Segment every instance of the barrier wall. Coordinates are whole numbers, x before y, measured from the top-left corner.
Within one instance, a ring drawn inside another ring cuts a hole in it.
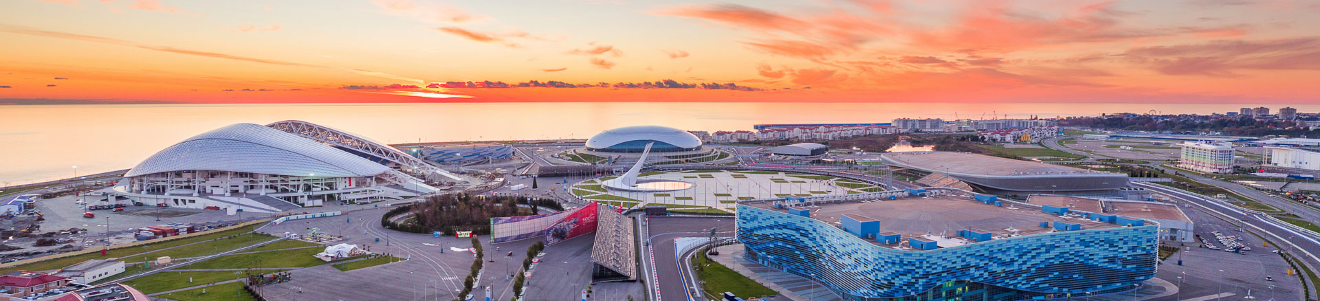
[[[596,212],[597,204],[593,202],[592,204],[570,211],[564,211],[548,214],[529,216],[501,217],[491,219],[491,243],[499,243],[533,238],[546,237],[548,243],[556,242],[583,234],[594,232],[596,227]],[[554,233],[558,238],[552,242],[549,238],[548,233]]]
[[[286,221],[306,219],[311,218],[330,217],[342,215],[342,211],[336,211],[330,212],[308,214],[294,215],[289,216],[281,217],[272,221],[273,224],[277,225],[281,223]]]

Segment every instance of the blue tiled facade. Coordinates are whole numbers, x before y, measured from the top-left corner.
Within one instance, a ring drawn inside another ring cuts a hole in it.
[[[907,251],[880,247],[828,224],[812,219],[738,204],[737,228],[738,240],[745,244],[747,257],[770,267],[818,280],[847,300],[1011,300],[1037,298],[1059,298],[1127,290],[1154,276],[1156,269],[1158,225],[1152,225],[1047,233],[999,239],[956,247],[924,251]]]

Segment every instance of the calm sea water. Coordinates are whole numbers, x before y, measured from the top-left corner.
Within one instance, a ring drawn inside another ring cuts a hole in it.
[[[1102,112],[1145,112],[1155,110],[1167,113],[1200,113],[1225,112],[1252,105],[1052,104],[840,103],[470,103],[433,103],[429,104],[246,104],[224,105],[90,105],[0,106],[0,185],[28,183],[70,177],[76,173],[87,174],[129,168],[159,150],[194,135],[226,125],[243,122],[261,124],[290,119],[313,122],[388,143],[431,141],[586,138],[602,130],[629,125],[662,125],[688,130],[751,130],[754,123],[854,123],[887,122],[900,117],[925,118],[990,118],[996,113],[1001,117],[1022,118],[1035,114],[1043,118],[1076,115],[1094,116]],[[1297,107],[1304,112],[1320,111],[1320,106]]]

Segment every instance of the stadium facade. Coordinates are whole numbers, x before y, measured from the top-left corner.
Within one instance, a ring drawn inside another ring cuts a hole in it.
[[[881,155],[884,161],[899,166],[934,173],[941,173],[976,186],[992,191],[1043,193],[1088,192],[1116,191],[1128,187],[1129,177],[1125,174],[1101,172],[1037,162],[1024,161],[969,153],[937,152],[890,153]]]
[[[509,159],[514,156],[514,150],[512,146],[500,144],[468,144],[464,145],[428,146],[419,148],[416,153],[419,158],[442,163],[462,163],[477,162],[500,161]]]
[[[695,135],[678,129],[660,126],[632,126],[613,129],[599,133],[587,140],[585,147],[586,151],[606,153],[642,153],[648,144],[652,144],[651,152],[659,153],[692,152],[702,150],[703,145],[700,139]]]
[[[1076,221],[1033,226],[1008,229],[1012,234],[968,228],[955,231],[968,239],[948,238],[939,231],[922,235],[910,228],[910,220],[875,228],[877,221],[848,214],[824,219],[841,221],[840,227],[813,217],[818,211],[739,204],[737,210],[737,239],[744,244],[746,258],[772,268],[815,280],[846,300],[928,300],[932,301],[1011,300],[1081,297],[1138,289],[1140,283],[1153,277],[1157,270],[1157,226],[1152,222],[1085,213],[1069,215]],[[978,197],[960,200],[988,210],[1009,210],[1000,206],[1017,207],[1021,210],[1051,211],[1044,207]],[[948,217],[962,216],[977,209],[958,207]],[[895,201],[883,200],[852,206],[867,206]],[[917,205],[931,200],[921,198],[908,198]],[[904,234],[892,232],[888,227],[903,228]],[[956,217],[931,223],[958,222]],[[847,208],[844,212],[857,212],[856,208]],[[1099,221],[1107,221],[1108,226],[1099,225]],[[858,230],[871,232],[859,236]],[[831,205],[813,204],[823,208]]]
[[[360,202],[413,196],[438,190],[410,175],[365,158],[362,151],[346,150],[268,126],[242,123],[228,126],[197,135],[157,152],[128,171],[122,181],[101,191],[110,197],[106,201],[130,201],[155,205],[203,209],[219,209],[234,213],[240,211],[273,212],[320,205],[326,201]]]

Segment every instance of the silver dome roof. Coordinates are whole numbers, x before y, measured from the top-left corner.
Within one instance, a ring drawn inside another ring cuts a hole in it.
[[[388,171],[388,167],[333,147],[292,134],[255,124],[241,123],[224,127],[195,136],[164,149],[148,158],[126,173],[127,177],[174,171],[197,170],[230,171],[282,175],[329,177],[356,177],[373,176]]]

